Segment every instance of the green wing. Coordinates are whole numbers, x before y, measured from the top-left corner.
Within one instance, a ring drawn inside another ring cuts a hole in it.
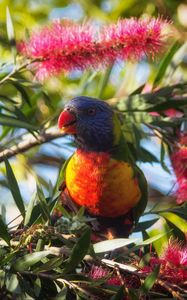
[[[135,160],[130,150],[127,142],[121,130],[121,128],[119,120],[117,120],[117,116],[115,116],[113,120],[114,122],[114,126],[115,130],[114,131],[114,136],[117,131],[118,136],[117,140],[115,136],[114,139],[115,143],[116,141],[117,147],[116,152],[112,155],[115,159],[127,162],[131,165],[134,171],[134,176],[137,178],[142,195],[140,200],[136,206],[132,209],[133,219],[134,223],[136,224],[146,207],[148,198],[147,182],[145,177],[143,173],[140,169],[136,164]],[[120,132],[120,138],[119,135],[119,130]]]

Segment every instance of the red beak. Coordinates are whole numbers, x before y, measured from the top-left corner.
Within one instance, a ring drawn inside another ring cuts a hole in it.
[[[69,111],[65,110],[60,114],[60,115],[58,119],[58,126],[64,133],[71,134],[75,134],[76,132],[76,122],[77,120],[75,114]]]

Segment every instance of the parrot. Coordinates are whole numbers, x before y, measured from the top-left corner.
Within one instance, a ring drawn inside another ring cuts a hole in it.
[[[137,224],[140,217],[144,211],[147,204],[147,183],[144,174],[136,164],[129,150],[129,148],[122,130],[120,120],[116,111],[105,101],[86,96],[77,96],[66,103],[63,110],[60,114],[58,120],[58,127],[64,134],[73,135],[77,148],[73,154],[68,160],[65,165],[65,171],[64,180],[61,186],[61,201],[65,203],[69,201],[69,207],[74,207],[79,208],[84,206],[87,214],[96,219],[105,236],[109,239],[117,237],[128,237]]]

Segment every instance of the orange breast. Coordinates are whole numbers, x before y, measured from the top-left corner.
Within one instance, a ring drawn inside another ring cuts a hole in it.
[[[114,217],[122,215],[126,213],[137,204],[141,196],[141,192],[137,180],[134,176],[132,167],[128,163],[116,160],[111,158],[110,154],[102,152],[99,153],[95,152],[88,152],[80,150],[77,150],[72,157],[68,164],[66,171],[66,184],[71,197],[75,203],[81,206],[85,206],[88,211],[92,214],[108,217]]]

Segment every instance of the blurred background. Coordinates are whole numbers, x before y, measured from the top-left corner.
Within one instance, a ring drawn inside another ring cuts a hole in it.
[[[6,9],[8,5],[13,22],[16,40],[25,39],[29,32],[36,31],[42,26],[54,20],[67,18],[79,22],[90,20],[95,26],[115,22],[120,18],[147,16],[159,16],[172,22],[172,29],[173,38],[180,40],[182,46],[173,58],[174,69],[169,68],[161,86],[172,84],[187,80],[187,59],[185,42],[187,35],[187,1],[171,0],[141,1],[135,0],[79,0],[75,1],[55,0],[38,1],[0,0],[0,60],[0,77],[12,70],[13,61],[12,50],[7,36],[6,23]],[[145,83],[145,89],[149,91],[159,67],[159,60],[152,62],[145,59],[138,63],[126,62],[116,63],[108,69],[97,71],[77,71],[48,79],[42,84],[35,81],[33,76],[29,71],[19,76],[21,84],[9,82],[1,86],[0,92],[0,111],[3,116],[5,109],[4,100],[1,95],[5,95],[16,102],[14,114],[23,113],[22,117],[23,121],[47,128],[56,128],[57,118],[66,101],[77,95],[86,95],[107,99],[126,96]],[[25,202],[29,201],[36,188],[36,182],[40,182],[46,192],[50,184],[55,185],[59,170],[65,159],[70,156],[74,148],[73,140],[69,137],[57,139],[32,149],[9,160],[10,161],[18,181],[22,196]],[[154,156],[146,162],[139,162],[150,184],[152,198],[169,194],[175,189],[175,179],[168,156],[165,155],[164,161],[170,172],[164,170],[159,161],[160,157],[160,142],[158,138],[147,137],[140,142]],[[27,129],[8,126],[1,121],[2,126],[0,130],[0,150],[6,149],[18,143],[30,134]],[[17,215],[13,200],[6,181],[4,164],[3,161],[0,165],[0,201],[3,205],[2,212],[6,207],[8,220]],[[6,104],[6,112],[12,114],[7,99]]]

